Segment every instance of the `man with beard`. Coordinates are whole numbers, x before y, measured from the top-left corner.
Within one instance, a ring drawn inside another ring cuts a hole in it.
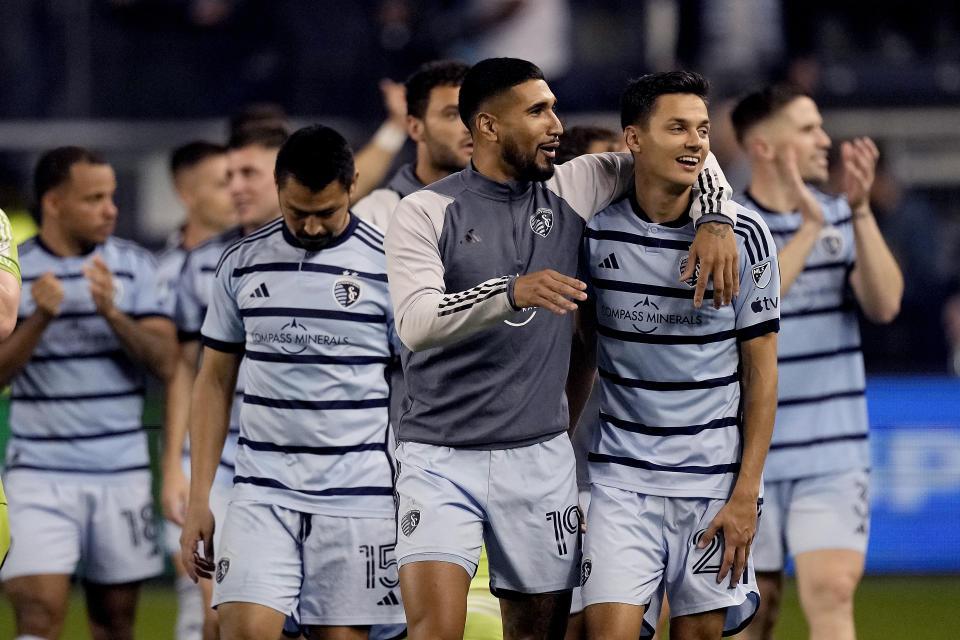
[[[190,419],[192,475],[188,513],[181,540],[183,561],[191,577],[215,578],[213,604],[217,607],[221,638],[278,638],[287,615],[298,618],[301,625],[326,637],[342,639],[366,638],[371,625],[403,622],[393,550],[395,538],[392,468],[386,449],[389,390],[384,373],[395,352],[392,309],[387,288],[382,238],[378,231],[349,212],[349,198],[357,183],[352,153],[340,134],[319,124],[294,133],[277,154],[275,177],[282,217],[227,247],[217,266],[202,329],[203,361],[194,386]],[[230,410],[241,359],[245,368],[234,486],[216,546],[209,499],[230,422]]]
[[[398,556],[410,638],[459,638],[463,634],[467,590],[484,542],[490,558],[491,591],[500,598],[505,638],[563,636],[573,587],[577,583],[579,516],[573,452],[565,433],[569,422],[563,393],[570,353],[571,317],[587,286],[570,275],[576,273],[579,243],[586,221],[629,187],[634,175],[630,154],[584,155],[554,170],[554,159],[563,129],[554,112],[555,99],[537,66],[516,58],[482,60],[467,73],[460,91],[459,112],[475,143],[470,166],[401,200],[385,241],[391,294],[395,308],[407,389],[398,429]],[[712,156],[697,182],[691,215],[702,223],[682,278],[691,278],[699,258],[701,275],[693,302],[701,305],[708,274],[715,282],[714,305],[729,301],[736,289],[736,251],[731,222],[720,210],[729,191]]]
[[[460,86],[470,66],[458,61],[441,60],[424,64],[406,81],[407,121],[407,132],[417,145],[416,162],[401,166],[384,188],[377,189],[354,205],[351,210],[362,219],[372,223],[385,231],[400,200],[407,195],[464,168],[469,161],[473,146],[469,131],[459,117],[458,102]]]

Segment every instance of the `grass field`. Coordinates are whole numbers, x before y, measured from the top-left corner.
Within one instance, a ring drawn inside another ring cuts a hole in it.
[[[911,577],[871,576],[864,580],[857,595],[856,606],[857,629],[860,640],[957,640],[960,636],[960,576]],[[156,583],[144,588],[138,615],[135,636],[137,640],[173,640],[173,627],[175,616],[175,598],[171,584]],[[782,618],[776,636],[777,640],[807,640],[807,630],[797,602],[795,585],[787,582]],[[73,597],[68,618],[62,638],[66,640],[86,640],[90,639],[79,591]],[[14,638],[13,613],[6,598],[0,598],[0,639]]]

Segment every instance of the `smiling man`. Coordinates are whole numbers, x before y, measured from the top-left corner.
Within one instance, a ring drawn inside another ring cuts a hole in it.
[[[394,353],[392,311],[387,291],[382,236],[347,210],[356,179],[352,154],[344,139],[330,128],[318,125],[295,132],[278,153],[275,175],[282,218],[229,246],[218,265],[203,326],[203,362],[194,387],[190,424],[192,471],[189,511],[181,539],[183,560],[191,577],[214,577],[214,598],[222,638],[279,638],[286,616],[293,616],[306,628],[322,627],[322,638],[366,638],[369,625],[403,622],[393,550],[395,530],[391,463],[386,452],[388,387],[384,372]],[[214,519],[207,505],[227,430],[236,377],[242,359],[246,371],[234,485],[218,545],[213,545]]]
[[[621,115],[627,145],[635,160],[634,189],[590,220],[585,236],[582,262],[593,298],[582,308],[580,337],[587,363],[571,365],[571,379],[592,387],[598,357],[600,385],[600,431],[588,456],[591,486],[582,576],[588,637],[634,640],[654,633],[664,591],[671,605],[671,637],[711,640],[741,628],[755,614],[758,598],[747,553],[756,528],[763,469],[776,407],[776,332],[778,328],[779,275],[771,235],[756,213],[738,208],[736,230],[742,288],[730,307],[696,309],[689,304],[697,277],[677,283],[696,231],[689,214],[694,198],[692,187],[709,151],[709,121],[706,103],[707,83],[701,75],[686,71],[647,75],[631,83],[623,94]]]
[[[407,390],[398,427],[398,553],[410,638],[460,638],[463,633],[467,591],[484,542],[488,551],[492,590],[500,599],[505,637],[562,637],[578,572],[578,514],[574,455],[566,434],[568,419],[564,392],[572,328],[570,312],[584,296],[585,284],[575,279],[579,242],[586,221],[624,192],[634,177],[630,154],[583,156],[553,170],[562,127],[554,112],[555,99],[537,66],[524,60],[501,58],[482,61],[469,70],[460,89],[459,112],[475,143],[470,166],[403,199],[393,217],[385,245],[391,293],[396,310]],[[730,195],[715,162],[702,171],[715,190],[694,199],[693,218],[726,221],[702,225],[691,258],[717,281],[718,296],[733,294],[736,252],[729,220],[721,215],[721,192]]]

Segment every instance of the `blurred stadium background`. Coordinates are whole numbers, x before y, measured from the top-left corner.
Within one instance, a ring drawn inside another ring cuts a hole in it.
[[[901,317],[888,327],[863,326],[873,449],[872,497],[873,525],[865,579],[855,603],[861,638],[960,638],[960,437],[960,235],[960,6],[951,2],[820,0],[177,0],[1,0],[0,5],[0,206],[10,214],[22,238],[33,232],[29,214],[30,171],[43,149],[75,143],[101,150],[118,171],[119,234],[158,249],[183,220],[166,171],[171,148],[195,138],[224,140],[228,115],[254,103],[278,103],[296,124],[320,121],[338,128],[359,147],[385,115],[376,83],[383,77],[401,80],[421,62],[442,56],[474,61],[493,54],[531,58],[545,70],[567,124],[594,123],[617,127],[617,99],[627,77],[681,66],[702,71],[712,80],[712,145],[734,186],[746,186],[749,171],[726,122],[731,99],[768,80],[790,80],[809,88],[822,108],[828,133],[837,141],[868,134],[884,152],[872,200],[878,220],[905,273],[906,289]],[[143,592],[137,638],[172,638],[174,601],[169,575]],[[777,638],[806,638],[806,631],[795,597],[788,598]],[[77,598],[63,638],[88,638],[81,603]],[[161,407],[155,398],[146,416],[158,452]],[[12,611],[0,597],[0,637],[13,637]],[[5,398],[0,403],[0,445],[6,439]],[[397,162],[413,156],[409,143]]]

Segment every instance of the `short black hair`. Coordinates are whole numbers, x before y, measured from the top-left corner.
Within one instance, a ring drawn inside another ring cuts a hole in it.
[[[303,128],[293,133],[281,147],[277,157],[275,169],[275,179],[278,186],[282,186],[290,176],[300,183],[314,192],[320,192],[336,179],[348,192],[353,182],[355,173],[353,153],[345,138],[332,128],[318,124]]]
[[[662,95],[673,94],[695,94],[706,102],[709,91],[709,82],[699,73],[688,71],[671,71],[644,75],[637,79],[631,80],[621,96],[621,124],[624,129],[632,124],[645,127],[654,111],[657,99]]]
[[[560,145],[557,150],[555,164],[561,164],[579,156],[586,154],[591,144],[596,141],[607,141],[614,142],[618,141],[621,134],[604,127],[583,125],[566,128],[561,138]]]
[[[467,73],[462,84],[459,97],[459,111],[462,122],[472,131],[474,118],[486,101],[499,95],[518,85],[530,80],[543,80],[544,76],[540,68],[531,62],[522,59],[502,57],[482,60],[473,66]]]
[[[232,137],[243,130],[252,128],[275,127],[286,129],[289,133],[288,117],[285,110],[281,105],[273,103],[258,103],[248,105],[232,115],[229,121],[228,137]]]
[[[108,164],[100,155],[89,149],[77,146],[66,146],[53,149],[44,153],[38,161],[34,172],[33,191],[35,202],[34,207],[31,213],[38,222],[41,216],[41,202],[46,193],[60,186],[69,179],[71,167],[75,164],[82,163],[97,165],[104,165]]]
[[[731,114],[731,118],[737,140],[742,144],[746,133],[753,127],[778,112],[788,104],[801,97],[810,97],[810,93],[795,85],[784,83],[779,83],[766,86],[745,96],[736,105]]]
[[[233,131],[227,146],[230,151],[254,145],[258,145],[268,149],[280,149],[289,137],[289,132],[286,126],[278,123],[261,124],[253,124]]]
[[[201,140],[197,140],[181,146],[174,150],[171,156],[170,163],[170,172],[175,176],[184,170],[191,169],[210,157],[226,154],[226,149],[223,145]]]
[[[423,120],[427,111],[431,91],[436,87],[457,87],[461,86],[470,66],[463,62],[455,60],[438,60],[423,64],[406,80],[405,86],[407,109],[407,114]]]

